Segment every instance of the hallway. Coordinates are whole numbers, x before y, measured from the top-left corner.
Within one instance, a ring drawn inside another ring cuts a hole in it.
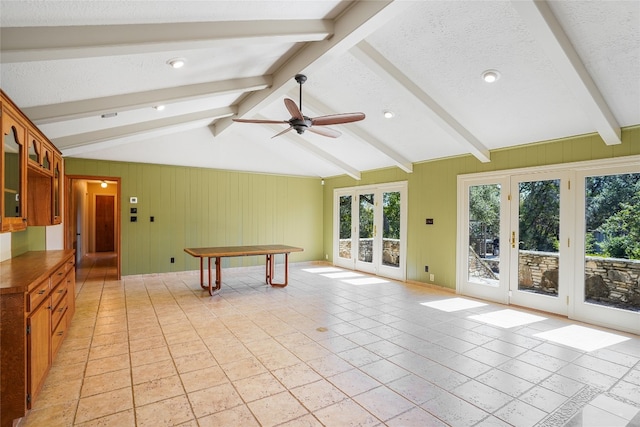
[[[289,287],[277,289],[264,285],[264,267],[227,268],[221,290],[211,298],[198,284],[198,272],[185,272],[115,278],[115,255],[86,256],[77,268],[77,307],[73,323],[35,405],[21,426],[260,426],[476,426],[640,426],[640,338],[555,317],[466,298],[431,288],[400,283],[318,263],[291,264]]]

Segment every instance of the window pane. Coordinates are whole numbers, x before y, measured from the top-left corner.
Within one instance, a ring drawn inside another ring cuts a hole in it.
[[[352,259],[351,250],[352,210],[352,196],[340,196],[339,201],[339,219],[340,223],[339,234],[339,256],[342,258]]]
[[[560,180],[540,180],[540,181],[519,182],[519,215],[518,290],[558,297],[559,260],[560,201]]]
[[[400,199],[400,192],[383,192],[383,237],[382,264],[388,266],[395,267],[399,267],[400,263]]]
[[[640,173],[587,177],[585,181],[585,272],[585,302],[631,311],[640,311],[640,237]]]
[[[359,261],[371,263],[373,259],[373,248],[374,226],[374,194],[370,193],[371,194],[361,194],[359,197],[359,240],[358,259]]]
[[[491,286],[499,286],[499,256],[500,244],[499,240],[500,222],[500,193],[501,189],[499,184],[473,186],[469,187],[469,246],[468,269],[468,281]]]

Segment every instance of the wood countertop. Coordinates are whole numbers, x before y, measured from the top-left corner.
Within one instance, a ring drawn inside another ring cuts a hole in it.
[[[64,265],[67,259],[74,254],[74,250],[52,250],[48,251],[31,251],[0,263],[0,294],[5,294],[22,293],[30,291],[30,286],[35,287],[48,277],[52,271],[57,269]]]

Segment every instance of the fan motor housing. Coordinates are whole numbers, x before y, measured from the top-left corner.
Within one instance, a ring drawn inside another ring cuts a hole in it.
[[[304,116],[304,120],[293,118],[289,121],[290,125],[295,129],[298,134],[302,134],[306,131],[305,130],[312,126],[312,122],[310,118]]]

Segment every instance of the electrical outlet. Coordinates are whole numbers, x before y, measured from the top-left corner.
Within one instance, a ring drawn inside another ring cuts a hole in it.
[[[328,254],[325,254],[325,259],[328,260]]]
[[[173,257],[171,257],[170,260],[171,263],[175,263],[175,258]]]
[[[425,265],[424,270],[426,272],[430,271],[429,270],[429,269],[428,265]]]
[[[435,281],[435,276],[434,274],[430,274],[430,281],[433,282]]]

